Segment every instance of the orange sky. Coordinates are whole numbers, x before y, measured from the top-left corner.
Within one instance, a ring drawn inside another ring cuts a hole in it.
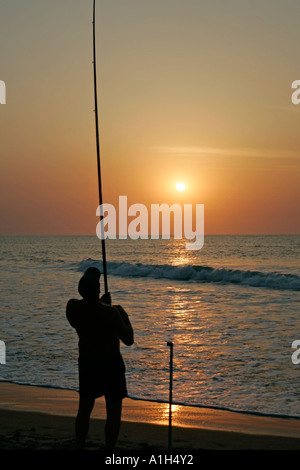
[[[300,78],[296,52],[300,37],[299,26],[300,6],[298,1],[263,0],[167,1],[116,0],[97,2],[97,40],[99,109],[104,202],[117,204],[119,195],[127,195],[129,204],[188,203],[205,205],[205,233],[300,233],[299,201],[300,107],[291,103],[292,82]],[[1,234],[96,234],[96,208],[98,204],[92,68],[92,3],[75,0],[54,0],[46,2],[11,0],[1,5],[0,34],[0,79],[5,81],[7,91],[6,104],[0,106],[1,194]],[[178,181],[186,182],[186,192],[178,193],[174,188]]]

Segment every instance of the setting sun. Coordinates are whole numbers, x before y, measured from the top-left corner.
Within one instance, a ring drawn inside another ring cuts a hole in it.
[[[186,187],[184,183],[182,182],[180,182],[176,184],[176,189],[179,191],[184,191]]]

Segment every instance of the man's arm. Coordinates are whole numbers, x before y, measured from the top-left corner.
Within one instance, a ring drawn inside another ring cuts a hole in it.
[[[76,308],[78,300],[74,299],[70,299],[72,300],[69,300],[66,306],[66,316],[71,326],[74,328],[76,327],[76,316],[77,318],[76,311],[77,311]]]
[[[127,313],[125,311],[120,305],[113,306],[113,307],[116,313],[115,324],[116,331],[118,335],[121,340],[125,345],[130,346],[134,343],[134,334],[132,326]]]

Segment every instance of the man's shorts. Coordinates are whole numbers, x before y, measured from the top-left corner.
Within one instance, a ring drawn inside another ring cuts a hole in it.
[[[82,398],[91,398],[95,399],[104,395],[107,401],[112,402],[121,400],[127,396],[127,391],[125,373],[125,365],[121,354],[112,358],[93,358],[79,357],[79,393]]]

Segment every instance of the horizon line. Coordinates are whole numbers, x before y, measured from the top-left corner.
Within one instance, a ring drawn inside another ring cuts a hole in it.
[[[300,235],[300,233],[208,233],[203,235],[204,237],[211,236],[295,236]],[[28,236],[32,237],[37,236],[44,237],[42,236],[49,237],[51,236],[56,237],[60,236],[61,237],[65,236],[66,237],[94,237],[98,239],[97,235],[91,234],[55,234],[31,233],[26,234],[0,234],[0,237],[24,237]],[[156,238],[151,238],[151,234],[147,234],[149,238],[141,238],[144,240],[167,240],[174,237],[174,235],[171,235],[167,238],[162,238],[162,234],[160,234],[158,239]],[[119,235],[114,239],[108,237],[104,240],[126,240],[130,239],[131,240],[130,236],[126,236],[128,237],[119,239]],[[137,240],[141,240],[140,236]],[[182,239],[186,239],[186,237],[182,237]],[[136,239],[132,239],[134,241]]]

